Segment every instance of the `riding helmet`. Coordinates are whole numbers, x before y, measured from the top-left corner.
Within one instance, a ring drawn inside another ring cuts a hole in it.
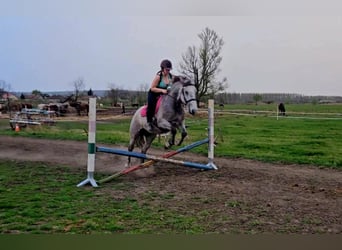
[[[167,68],[172,69],[172,64],[170,60],[166,59],[162,61],[160,65],[160,66],[162,69]]]

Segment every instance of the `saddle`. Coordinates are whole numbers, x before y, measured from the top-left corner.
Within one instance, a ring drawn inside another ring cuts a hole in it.
[[[139,114],[143,117],[146,117],[147,113],[147,105],[144,105],[142,109],[141,108],[141,113]],[[157,113],[161,104],[162,96],[159,96],[157,102],[156,107],[155,114]]]

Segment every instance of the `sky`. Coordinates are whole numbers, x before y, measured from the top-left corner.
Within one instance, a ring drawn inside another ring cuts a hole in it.
[[[161,60],[167,58],[173,62],[173,74],[179,74],[178,66],[189,46],[200,46],[199,34],[207,27],[215,31],[223,40],[221,71],[216,78],[228,77],[228,93],[294,93],[306,95],[321,95],[342,96],[342,16],[339,16],[342,5],[339,1],[329,0],[322,1],[316,0],[279,1],[275,0],[212,0],[205,4],[200,4],[195,0],[175,0],[168,2],[150,0],[140,1],[127,0],[123,2],[107,0],[61,0],[57,1],[39,0],[14,0],[6,1],[0,0],[0,79],[10,86],[10,91],[27,92],[37,90],[44,92],[74,90],[73,82],[83,78],[86,90],[106,90],[113,86],[124,89],[137,90],[143,85],[149,86],[159,66]]]

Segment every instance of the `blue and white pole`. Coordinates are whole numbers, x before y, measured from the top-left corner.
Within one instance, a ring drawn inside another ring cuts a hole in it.
[[[77,185],[77,187],[83,186],[89,183],[94,187],[99,187],[94,179],[95,165],[95,151],[96,145],[95,147],[96,131],[96,97],[90,97],[89,100],[89,114],[88,135],[88,152],[87,173],[87,179],[86,179]]]

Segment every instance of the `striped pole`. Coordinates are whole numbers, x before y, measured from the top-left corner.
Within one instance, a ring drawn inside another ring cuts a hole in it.
[[[199,168],[208,170],[213,168],[204,164],[191,162],[178,160],[170,159],[168,159],[169,157],[175,155],[173,154],[168,157],[162,156],[162,157],[135,152],[130,152],[130,151],[112,148],[102,147],[96,147],[96,152],[110,153],[113,154],[143,159],[157,161],[170,163],[182,165],[188,167]],[[181,152],[187,151],[202,144],[208,143],[208,139],[203,139],[205,140],[199,141],[184,147],[176,151],[177,154]]]
[[[89,114],[88,135],[88,152],[87,173],[87,179],[86,179],[78,184],[77,187],[83,186],[89,183],[94,187],[98,186],[95,180],[94,181],[95,163],[95,149],[96,127],[96,97],[90,97],[89,100]]]
[[[209,140],[208,151],[208,162],[207,166],[213,169],[217,170],[217,166],[214,163],[214,101],[215,100],[211,99],[209,100],[208,101],[208,136]]]
[[[150,160],[143,163],[133,166],[127,168],[120,172],[114,174],[103,179],[98,182],[99,184],[110,181],[111,180],[118,177],[129,173],[139,169],[146,168],[152,165],[157,161],[153,160]],[[195,142],[179,149],[174,151],[169,152],[161,156],[163,158],[169,158],[177,154],[184,152],[201,145],[207,143],[208,143],[208,138]]]
[[[197,168],[209,170],[209,169],[213,169],[212,167],[205,164],[191,162],[178,160],[164,158],[152,155],[145,154],[136,152],[130,152],[128,151],[111,148],[99,147],[98,149],[97,147],[97,152],[111,153],[113,154],[125,156],[129,156],[137,158],[151,160],[175,164],[184,165],[182,166]]]

